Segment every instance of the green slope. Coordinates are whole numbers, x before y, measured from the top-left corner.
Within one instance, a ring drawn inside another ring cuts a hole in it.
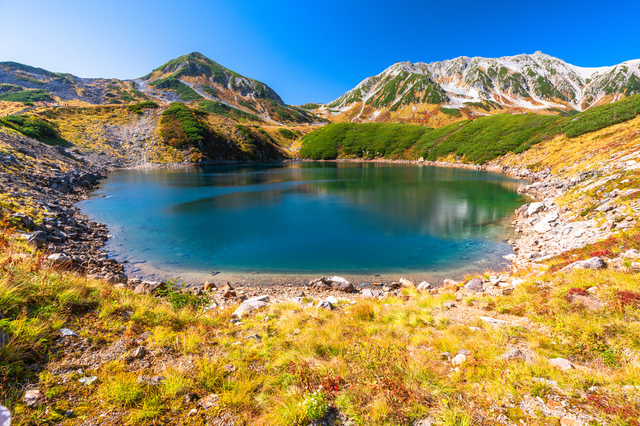
[[[436,129],[416,125],[391,123],[343,123],[331,124],[303,137],[300,154],[303,158],[318,159],[355,158],[373,159],[378,158],[401,159],[415,159],[422,157],[428,160],[435,160],[453,153],[465,161],[477,163],[484,163],[510,152],[522,152],[545,139],[564,133],[569,137],[574,137],[634,118],[640,113],[640,94],[611,104],[593,108],[571,117],[537,115],[532,113],[519,115],[503,114],[488,116],[456,123]]]

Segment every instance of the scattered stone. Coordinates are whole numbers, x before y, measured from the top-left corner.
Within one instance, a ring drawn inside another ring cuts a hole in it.
[[[419,420],[413,422],[412,426],[431,426],[435,425],[435,420],[433,417],[429,416],[429,417]]]
[[[532,229],[538,233],[543,234],[549,232],[552,228],[549,222],[543,220],[536,224]]]
[[[305,298],[306,296],[305,292],[301,290],[297,293],[296,293],[295,297],[301,298]]]
[[[330,295],[331,296],[326,297],[325,301],[326,300],[334,306],[338,304],[339,302],[335,297]]]
[[[440,359],[442,360],[449,361],[451,358],[451,354],[448,352],[444,352],[440,354]]]
[[[0,330],[0,350],[4,349],[9,343],[10,341],[10,336],[7,334],[2,330]]]
[[[533,358],[523,352],[517,348],[513,348],[500,356],[501,359],[508,362],[513,361],[521,361],[531,363],[533,362]]]
[[[261,336],[257,334],[253,334],[246,337],[244,338],[248,340],[250,339],[253,339],[257,341],[261,341]]]
[[[97,376],[92,376],[88,377],[83,377],[78,380],[81,383],[87,386],[89,386],[97,380]]]
[[[581,305],[592,311],[597,312],[603,309],[603,303],[598,299],[592,296],[574,295],[569,295],[567,298],[570,303],[576,303]]]
[[[401,287],[412,288],[414,287],[414,283],[410,281],[403,278],[400,278],[399,282],[401,286]]]
[[[528,216],[532,216],[532,215],[544,210],[544,204],[540,202],[534,202],[529,205],[527,211]]]
[[[166,289],[166,282],[161,282],[153,281],[149,282],[145,281],[135,287],[134,292],[136,294],[152,295],[157,293],[158,291]]]
[[[222,293],[222,298],[225,300],[235,299],[237,296],[236,292],[233,290],[225,290],[223,294]]]
[[[380,296],[381,294],[381,292],[377,290],[365,289],[363,290],[362,291],[362,297],[365,298],[376,298]]]
[[[197,400],[198,398],[198,394],[194,392],[189,392],[184,395],[184,399],[187,404],[191,403]]]
[[[270,296],[266,295],[261,296],[245,300],[232,314],[232,317],[236,317],[240,319],[245,315],[257,309],[268,306],[269,297]]]
[[[225,291],[233,291],[234,289],[228,281],[226,284],[221,285],[218,289],[218,290]]]
[[[63,328],[59,330],[61,334],[62,337],[77,337],[79,336],[77,332],[74,331],[67,328]]]
[[[599,257],[593,257],[589,259],[577,261],[570,264],[561,269],[559,272],[564,273],[568,272],[575,269],[586,269],[597,270],[602,269],[608,267],[605,261]]]
[[[11,422],[11,414],[9,410],[9,409],[2,405],[0,405],[0,426],[10,426]]]
[[[145,384],[149,386],[157,386],[161,384],[165,379],[164,376],[155,376],[151,377],[146,375],[141,375],[138,379],[138,383],[143,384]]]
[[[333,305],[328,301],[326,300],[323,300],[319,301],[316,307],[316,308],[321,309],[331,310],[333,309]]]
[[[350,293],[354,291],[355,289],[352,283],[341,277],[335,276],[330,277],[323,277],[314,279],[309,282],[309,287],[317,291],[321,291],[334,290]]]
[[[482,292],[483,290],[483,283],[481,279],[477,278],[474,278],[468,282],[464,285],[465,290],[473,292]]]
[[[69,266],[72,262],[72,258],[67,255],[63,253],[55,253],[48,256],[47,259],[55,265],[62,267]]]
[[[452,365],[456,366],[459,365],[463,364],[466,360],[467,359],[466,355],[461,354],[457,354],[451,361]]]
[[[553,366],[562,370],[565,371],[572,369],[574,367],[571,362],[566,359],[562,358],[555,358],[553,359],[549,359],[549,363]]]
[[[560,421],[560,426],[582,426],[582,423],[579,421],[573,418],[567,417],[562,417]]]
[[[224,369],[227,372],[232,372],[236,371],[236,367],[234,365],[230,364],[225,364]]]
[[[217,289],[217,288],[215,284],[208,281],[206,281],[203,288],[205,292],[214,291]]]
[[[39,390],[35,389],[36,390],[27,390],[23,397],[23,402],[30,408],[35,408],[41,405],[44,400],[45,400],[45,396],[43,392]]]
[[[206,410],[210,409],[218,405],[219,397],[217,394],[210,394],[200,399],[197,404]]]
[[[420,291],[427,291],[432,289],[433,287],[433,285],[425,281],[423,281],[417,286],[417,290]]]
[[[510,326],[514,324],[507,321],[502,320],[494,318],[482,316],[478,317],[483,321],[494,327]]]

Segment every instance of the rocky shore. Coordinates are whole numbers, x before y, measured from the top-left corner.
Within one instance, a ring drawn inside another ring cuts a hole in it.
[[[5,155],[2,159],[2,171],[0,175],[0,190],[8,194],[15,194],[19,205],[32,205],[33,215],[18,213],[12,215],[12,221],[25,231],[17,231],[21,237],[46,252],[48,261],[111,284],[129,288],[137,292],[147,293],[164,284],[160,281],[146,281],[125,275],[124,264],[109,258],[103,248],[109,236],[105,225],[93,222],[81,213],[75,204],[83,199],[111,169],[99,166],[93,158],[83,157],[79,151],[69,151],[60,147],[50,147],[25,138],[13,137],[8,140],[18,155]],[[376,163],[394,163],[463,168],[504,173],[520,179],[525,179],[531,183],[522,187],[518,191],[538,201],[526,204],[516,211],[513,223],[518,238],[508,241],[514,246],[514,254],[507,256],[512,263],[512,269],[485,281],[486,287],[508,292],[513,290],[511,273],[541,266],[539,262],[569,250],[579,248],[608,237],[614,228],[625,229],[635,225],[635,216],[622,216],[614,201],[621,193],[608,194],[607,201],[598,209],[607,215],[607,221],[601,226],[594,220],[578,220],[578,215],[569,208],[559,206],[555,201],[572,188],[589,183],[598,174],[586,173],[564,180],[554,176],[547,170],[533,172],[525,167],[506,167],[496,162],[484,165],[476,165],[442,162],[375,160]],[[352,297],[365,291],[378,298],[397,293],[402,277],[386,279],[375,278],[348,291],[343,288],[317,287],[312,281],[308,284],[287,280],[265,284],[234,282],[229,284],[240,288],[234,297],[218,297],[215,302],[220,305],[265,294],[292,299],[314,294],[324,297]],[[214,277],[210,283],[202,283],[188,290],[196,292],[225,285]],[[445,279],[441,282],[429,283],[430,288],[445,287],[453,281]],[[141,167],[118,162],[117,167]]]

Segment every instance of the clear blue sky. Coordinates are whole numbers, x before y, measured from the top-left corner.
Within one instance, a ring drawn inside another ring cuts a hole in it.
[[[636,0],[578,1],[549,0],[526,2],[509,0],[469,1],[377,1],[326,1],[162,0],[0,0],[0,61],[15,61],[59,72],[67,72],[83,77],[114,77],[123,79],[140,77],[171,59],[196,50],[232,70],[264,82],[276,90],[286,103],[327,102],[333,100],[365,78],[377,74],[397,61],[430,62],[464,55],[494,57],[541,51],[579,66],[605,66],[640,57],[640,2]]]

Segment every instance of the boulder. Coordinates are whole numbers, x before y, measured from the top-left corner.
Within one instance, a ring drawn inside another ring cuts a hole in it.
[[[219,398],[217,394],[208,394],[210,395],[204,397],[199,400],[197,404],[206,410],[210,409],[218,405]]]
[[[135,287],[134,292],[136,294],[145,294],[147,295],[152,294],[156,294],[160,290],[166,290],[166,282],[148,281],[144,281]]]
[[[541,234],[549,232],[552,228],[549,222],[543,220],[539,222],[533,227],[534,232],[541,233]]]
[[[560,369],[564,371],[569,370],[574,368],[574,367],[571,362],[566,359],[562,358],[556,358],[552,359],[549,359],[549,363],[553,366]]]
[[[62,328],[59,330],[62,337],[78,337],[78,333],[70,329],[66,328]]]
[[[500,356],[500,360],[501,359],[507,362],[514,361],[518,361],[525,362],[530,364],[534,364],[535,360],[529,355],[517,348],[513,348],[508,351]]]
[[[433,285],[425,281],[423,281],[417,286],[417,290],[420,291],[428,291],[432,289],[433,287]]]
[[[355,288],[350,282],[345,279],[341,277],[335,276],[330,277],[323,277],[314,279],[309,282],[309,286],[313,289],[318,291],[335,290],[349,293],[353,292]]]
[[[0,405],[0,426],[10,426],[11,422],[11,414],[9,410],[9,409],[2,405]]]
[[[232,317],[236,317],[240,319],[246,314],[250,313],[255,310],[269,305],[269,297],[270,296],[266,295],[261,296],[245,300],[232,314]]]
[[[41,248],[46,244],[47,240],[47,234],[43,231],[36,231],[31,234],[27,237],[27,241],[32,244],[37,248]]]
[[[378,290],[367,289],[363,289],[362,292],[362,297],[365,298],[376,298],[380,296],[381,296],[382,293]]]
[[[600,300],[592,296],[589,296],[573,294],[572,295],[568,295],[567,300],[571,303],[576,303],[583,306],[588,309],[595,312],[602,310],[604,304]]]
[[[483,290],[483,283],[481,279],[477,278],[473,278],[473,279],[466,283],[464,287],[466,291],[477,292],[482,292]]]
[[[333,309],[333,305],[328,301],[326,300],[323,300],[319,301],[316,307],[316,308],[321,309],[331,310]]]
[[[50,262],[57,266],[64,267],[71,265],[72,261],[71,257],[63,253],[56,253],[49,255],[47,258]]]
[[[0,350],[4,349],[9,343],[10,341],[10,336],[7,334],[2,330],[0,330]]]
[[[561,269],[559,272],[567,272],[576,269],[586,269],[597,270],[602,269],[608,267],[605,261],[599,257],[593,257],[586,260],[582,260],[574,262]]]
[[[142,384],[146,384],[148,386],[157,386],[161,384],[165,379],[164,376],[155,376],[151,377],[146,375],[141,375],[138,379],[138,383]]]
[[[35,408],[41,405],[44,400],[45,400],[45,396],[43,392],[39,390],[36,389],[32,390],[27,390],[23,397],[23,402],[30,408]]]
[[[85,181],[93,185],[97,182],[97,176],[93,174],[89,173],[88,173],[81,175],[79,178],[80,181]]]
[[[414,287],[414,283],[410,281],[403,278],[400,278],[399,282],[402,288],[403,287],[410,288]]]
[[[527,211],[528,216],[530,216],[544,210],[544,204],[540,202],[534,202],[529,205]]]
[[[457,354],[451,361],[452,365],[456,366],[459,365],[460,365],[467,361],[465,360],[467,359],[466,355],[462,354]]]

